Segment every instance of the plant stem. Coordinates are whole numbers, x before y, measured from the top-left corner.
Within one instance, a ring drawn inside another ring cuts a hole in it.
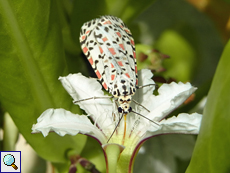
[[[122,153],[121,147],[120,145],[114,144],[111,144],[107,145],[104,149],[107,156],[107,173],[116,173],[117,167],[118,158],[119,158],[121,151]]]

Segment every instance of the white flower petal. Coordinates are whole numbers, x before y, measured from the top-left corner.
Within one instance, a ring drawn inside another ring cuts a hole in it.
[[[147,69],[143,69],[139,71],[138,72],[138,86],[146,86],[145,87],[138,89],[137,88],[135,95],[134,94],[133,99],[137,101],[139,103],[144,105],[146,100],[147,101],[148,101],[148,97],[153,95],[153,91],[155,90],[155,84],[154,86],[155,82],[151,79],[153,76],[153,75],[151,71]],[[147,86],[145,85],[149,85],[151,86]]]
[[[160,121],[172,111],[183,103],[196,89],[197,88],[193,87],[190,83],[183,84],[185,83],[179,82],[178,84],[174,82],[173,82],[169,84],[163,84],[158,90],[159,95],[155,96],[153,95],[149,95],[148,100],[144,105],[146,107],[151,111],[148,115],[144,114],[145,115],[149,118],[155,121]]]
[[[148,138],[148,137],[157,135],[162,134],[176,133],[191,134],[198,134],[199,132],[202,116],[201,114],[195,113],[191,114],[181,113],[176,117],[174,116],[166,120],[162,120],[160,123],[161,128],[159,128],[157,129],[152,126],[149,126],[149,128],[144,138]]]
[[[152,79],[153,75],[152,71],[147,69],[143,69],[138,71],[138,86],[141,87],[143,86],[143,88],[137,89],[135,94],[132,99],[136,101],[141,105],[138,105],[137,104],[133,102],[131,103],[131,107],[137,112],[142,114],[143,115],[149,114],[148,113],[145,109],[144,110],[142,106],[148,106],[149,98],[149,97],[153,96],[153,92],[155,89],[155,83]]]
[[[91,123],[87,116],[74,114],[70,112],[63,109],[49,109],[42,113],[42,115],[37,119],[37,123],[33,125],[32,129],[32,133],[36,133],[40,132],[45,136],[47,136],[50,131],[54,131],[55,132],[61,136],[63,136],[67,134],[71,135],[75,135],[79,133],[84,134],[86,134],[92,136],[96,138],[103,143],[107,140],[106,139],[101,131],[95,126]]]
[[[100,127],[104,126],[101,124],[107,124],[107,125],[112,123],[112,118],[107,118],[107,116],[111,116],[112,114],[113,109],[113,105],[110,99],[109,98],[95,99],[83,100],[85,99],[95,97],[106,97],[103,92],[101,84],[95,79],[91,78],[88,78],[79,73],[75,74],[70,74],[66,77],[59,77],[59,79],[62,83],[64,87],[74,100],[75,101],[82,100],[84,101],[77,102],[81,109],[85,110],[86,113],[91,116],[91,117]]]
[[[154,92],[155,86],[155,82],[152,80],[153,74],[151,71],[152,70],[147,69],[143,69],[139,71],[138,72],[138,86],[145,86],[147,87],[143,87],[143,89],[141,89],[137,90],[137,92],[142,90],[142,92],[140,93],[147,94],[152,94],[153,90]],[[145,85],[150,85],[149,87],[147,86]]]

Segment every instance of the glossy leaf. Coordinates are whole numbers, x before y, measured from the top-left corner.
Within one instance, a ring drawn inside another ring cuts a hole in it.
[[[67,74],[67,70],[64,58],[64,53],[60,28],[57,18],[58,18],[56,3],[50,0],[32,1],[28,1],[24,0],[20,1],[8,0],[10,1],[0,1],[0,36],[1,40],[0,45],[0,94],[0,98],[4,109],[8,111],[20,132],[39,155],[48,160],[55,162],[63,162],[67,160],[66,155],[69,150],[75,150],[76,153],[79,153],[84,145],[85,137],[81,136],[72,137],[72,136],[61,137],[55,134],[52,134],[45,138],[40,134],[31,134],[31,130],[32,124],[36,123],[37,117],[48,108],[53,107],[63,107],[69,110],[73,110],[71,100],[59,81],[58,76]]]
[[[73,9],[70,18],[71,18],[70,25],[71,33],[72,37],[78,47],[75,48],[80,50],[79,52],[81,52],[80,46],[79,39],[81,26],[86,22],[87,22],[93,19],[101,16],[106,14],[107,13],[105,0],[86,0],[84,1],[79,0],[73,1]]]
[[[229,134],[230,128],[229,130],[230,116],[229,118],[230,110],[229,106],[230,102],[230,89],[229,91],[230,81],[229,69],[230,65],[230,40],[224,50],[217,68],[208,96],[201,127],[201,132],[200,132],[191,162],[187,171],[187,173],[200,172],[213,172],[224,173],[230,171],[229,159],[230,151],[229,147],[230,139]]]

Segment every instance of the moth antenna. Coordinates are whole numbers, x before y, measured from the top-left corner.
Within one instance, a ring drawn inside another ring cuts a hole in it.
[[[118,122],[116,126],[111,135],[107,141],[107,144],[115,132],[117,128],[120,123],[120,122],[124,115],[124,114],[123,112],[121,117],[120,117]]]
[[[151,122],[152,122],[157,125],[159,126],[161,125],[156,122],[148,118],[143,115],[141,115],[141,114],[134,111],[130,111],[132,112],[138,115],[139,115],[144,118],[150,121]]]

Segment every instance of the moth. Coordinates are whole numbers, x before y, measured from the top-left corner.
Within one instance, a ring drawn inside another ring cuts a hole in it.
[[[102,16],[102,17],[92,20],[84,24],[81,29],[80,36],[80,41],[81,47],[84,53],[95,72],[98,78],[102,84],[105,90],[107,90],[115,99],[116,97],[119,104],[118,112],[126,114],[132,111],[130,104],[138,86],[138,81],[137,68],[135,48],[134,40],[130,31],[121,19],[113,16]]]

